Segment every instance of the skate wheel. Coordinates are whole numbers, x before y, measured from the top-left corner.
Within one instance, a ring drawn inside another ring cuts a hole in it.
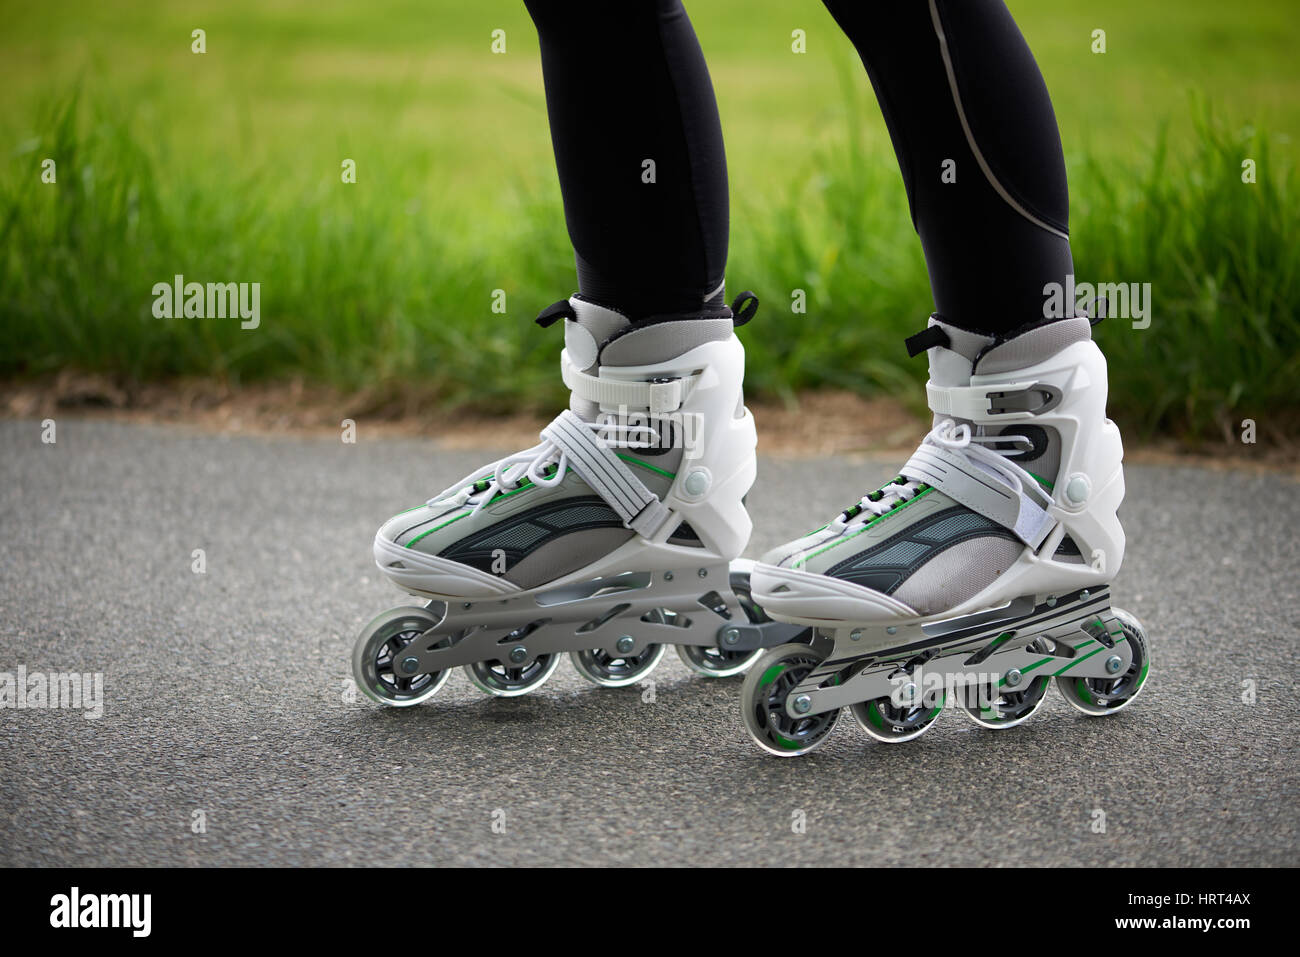
[[[1119,609],[1112,609],[1132,650],[1132,661],[1126,672],[1113,678],[1087,678],[1064,676],[1056,678],[1057,687],[1068,703],[1079,711],[1091,716],[1099,716],[1113,713],[1127,706],[1140,692],[1145,685],[1150,663],[1148,645],[1144,628],[1134,616]]]
[[[937,721],[943,710],[946,699],[946,694],[934,705],[909,706],[896,704],[889,696],[852,704],[850,709],[858,723],[869,736],[884,743],[901,743],[915,739],[927,731]]]
[[[676,650],[681,661],[694,672],[705,677],[718,678],[730,677],[747,671],[763,654],[762,648],[751,651],[727,651],[715,646],[677,645]]]
[[[448,677],[447,671],[407,676],[397,673],[395,666],[403,649],[423,633],[439,623],[441,616],[421,607],[398,607],[383,613],[370,622],[361,632],[354,646],[352,661],[353,675],[359,689],[372,700],[382,704],[400,707],[413,706],[426,700],[440,689]]]
[[[485,693],[499,697],[512,697],[526,694],[536,689],[546,682],[558,667],[561,655],[555,654],[538,655],[532,662],[517,667],[500,661],[478,662],[465,665],[463,670],[473,684]]]
[[[570,658],[576,671],[589,681],[599,686],[612,688],[633,685],[645,678],[660,662],[667,650],[664,644],[649,644],[637,655],[622,656],[602,649],[587,650],[570,652]]]
[[[767,652],[747,674],[741,691],[742,715],[747,729],[758,746],[769,753],[782,757],[793,757],[807,753],[820,746],[831,732],[839,716],[840,708],[801,718],[793,718],[786,713],[785,700],[790,691],[824,660],[824,655],[805,644],[792,643],[774,648]]]
[[[993,730],[1002,730],[1016,726],[1031,717],[1045,702],[1051,679],[1045,675],[1034,679],[1022,689],[1012,691],[1005,686],[993,687],[986,684],[981,687],[972,686],[964,689],[963,697],[967,698],[961,705],[961,709],[976,725]],[[975,700],[968,700],[973,696]]]

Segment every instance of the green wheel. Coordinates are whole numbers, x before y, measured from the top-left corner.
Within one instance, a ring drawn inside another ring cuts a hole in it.
[[[776,647],[767,652],[747,674],[741,690],[743,720],[747,729],[758,746],[769,753],[781,757],[793,757],[808,753],[823,744],[839,717],[840,708],[796,719],[786,712],[785,703],[788,693],[824,660],[824,656],[805,644],[792,643]]]
[[[1147,638],[1141,623],[1133,616],[1119,609],[1114,609],[1113,614],[1120,624],[1124,639],[1129,643],[1132,651],[1132,660],[1128,669],[1120,676],[1101,678],[1087,678],[1066,676],[1056,677],[1057,687],[1070,705],[1087,715],[1096,716],[1111,714],[1124,708],[1141,692],[1147,680],[1150,662]]]
[[[884,743],[901,743],[915,739],[931,728],[943,712],[946,699],[946,692],[937,704],[929,705],[924,703],[917,706],[898,705],[891,697],[887,696],[853,704],[850,709],[861,727],[871,737]]]

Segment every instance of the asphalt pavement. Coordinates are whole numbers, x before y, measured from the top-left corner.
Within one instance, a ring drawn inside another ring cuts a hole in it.
[[[1027,724],[997,733],[950,712],[922,739],[897,747],[873,743],[846,714],[823,750],[793,761],[770,758],[750,743],[737,709],[740,681],[696,678],[670,652],[647,687],[607,690],[588,685],[565,661],[547,686],[525,698],[489,699],[458,672],[432,701],[412,709],[381,709],[351,691],[349,657],[355,633],[379,611],[407,600],[373,568],[369,547],[376,526],[509,448],[450,452],[429,441],[372,438],[363,422],[353,445],[331,437],[214,435],[186,429],[60,418],[52,445],[37,420],[0,420],[0,676],[75,674],[102,675],[102,716],[89,707],[0,706],[0,865],[556,865],[905,865],[958,864],[1246,866],[1295,864],[1300,816],[1297,587],[1300,509],[1294,478],[1183,466],[1130,466],[1124,518],[1130,544],[1114,598],[1146,624],[1154,664],[1144,694],[1124,713],[1092,720],[1070,709],[1057,693]],[[757,521],[750,556],[815,527],[895,472],[898,462],[870,459],[764,460],[748,504]]]

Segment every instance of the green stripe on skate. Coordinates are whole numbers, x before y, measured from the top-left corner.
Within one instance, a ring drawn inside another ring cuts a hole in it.
[[[622,460],[631,464],[642,467],[670,479],[675,479],[676,473],[663,469],[629,455],[619,453],[617,457]]]
[[[1014,636],[1014,631],[1007,631],[996,637],[989,647],[990,652]]]
[[[765,687],[771,684],[784,670],[781,664],[777,664],[772,666],[760,677],[759,687]]]
[[[417,536],[407,543],[405,547],[411,548],[419,541],[431,534],[470,514],[470,512],[466,511],[431,529]]]
[[[911,498],[882,515],[865,524],[861,529],[849,535],[839,538],[820,549],[795,562],[792,567],[800,567],[813,558],[838,545],[842,544],[863,533],[885,519],[896,515],[907,507],[934,491],[934,487],[927,487],[926,489],[918,493]]]
[[[1053,658],[1049,657],[1040,660],[1029,665],[1019,670],[1022,676],[1026,673],[1039,667],[1053,660]],[[1005,684],[1006,676],[998,681],[998,687],[1001,687]]]
[[[1079,658],[1071,660],[1072,661],[1053,675],[1058,676],[1062,674],[1078,664],[1083,662],[1097,654],[1107,650],[1104,645]]]

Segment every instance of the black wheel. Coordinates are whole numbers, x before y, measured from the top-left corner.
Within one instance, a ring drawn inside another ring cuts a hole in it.
[[[475,662],[464,666],[464,671],[474,685],[486,693],[500,697],[513,697],[529,693],[544,684],[559,666],[560,654],[542,654],[525,664],[517,665],[496,660],[488,662]]]
[[[659,663],[666,651],[666,646],[662,644],[649,644],[639,653],[624,656],[601,649],[570,652],[570,657],[575,669],[582,676],[593,683],[603,687],[623,687],[635,684],[645,678]]]

